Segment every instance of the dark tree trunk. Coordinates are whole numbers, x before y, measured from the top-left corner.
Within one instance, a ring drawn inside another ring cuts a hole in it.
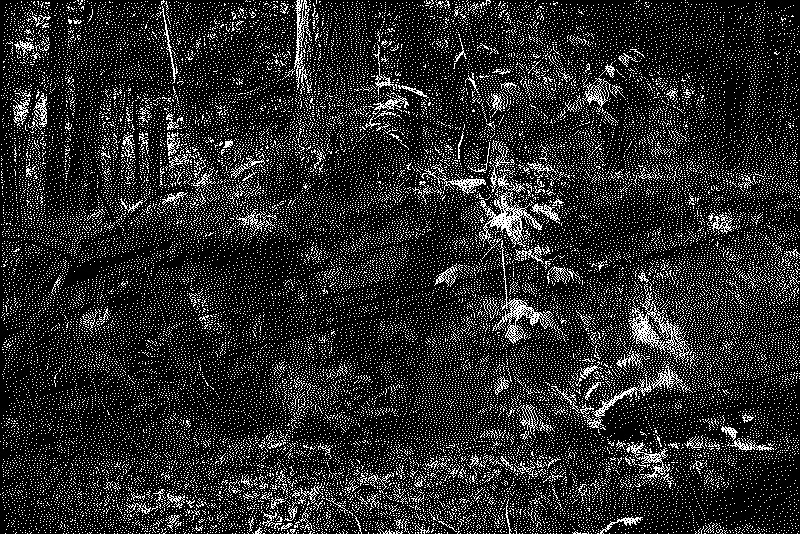
[[[372,31],[373,3],[363,0],[335,2],[316,0],[297,0],[297,43],[295,59],[296,91],[296,115],[290,130],[295,138],[297,148],[312,148],[326,153],[331,147],[333,137],[338,144],[346,145],[353,142],[364,121],[355,111],[365,102],[366,90],[370,84],[371,67],[374,63],[371,53],[373,38]]]
[[[30,145],[30,132],[32,125],[34,114],[40,98],[40,93],[37,87],[32,87],[26,115],[19,134],[17,148],[16,170],[15,174],[17,181],[17,186],[21,192],[27,183],[26,176],[27,178],[28,153]]]
[[[4,93],[3,104],[3,113],[2,152],[0,156],[2,160],[2,172],[3,222],[17,222],[20,215],[18,196],[18,189],[19,183],[15,174],[14,104],[12,88],[8,88]],[[3,64],[5,69],[9,69],[13,56],[13,43],[7,43],[4,48]]]
[[[781,80],[780,85],[780,105],[781,127],[778,134],[779,142],[779,153],[782,158],[786,158],[789,168],[789,172],[793,172],[797,177],[798,163],[797,143],[798,139],[798,116],[800,116],[800,93],[797,89],[800,61],[800,51],[796,45],[798,37],[797,26],[793,32],[784,37],[788,41],[783,49],[779,60]],[[795,183],[794,191],[797,193],[800,188],[800,184]]]
[[[167,162],[167,135],[166,110],[162,101],[157,100],[151,107],[150,120],[148,127],[149,174],[150,190],[152,194],[162,183],[162,168]]]
[[[116,138],[116,145],[113,159],[111,177],[112,182],[116,191],[120,191],[126,182],[123,179],[122,152],[127,122],[128,94],[128,88],[124,87],[119,94],[115,95],[115,103],[113,117],[115,122]],[[117,204],[118,198],[115,198],[113,204]]]
[[[66,205],[65,188],[66,129],[67,113],[65,56],[67,43],[67,4],[61,0],[50,0],[49,59],[53,82],[52,88],[47,98],[47,121],[45,135],[45,146],[44,201],[46,210],[50,213],[62,211]]]
[[[69,191],[71,200],[79,205],[78,201],[83,198],[83,207],[88,213],[100,207],[101,175],[98,154],[97,133],[99,129],[99,116],[103,93],[102,89],[90,81],[81,78],[91,78],[90,75],[78,76],[75,82],[75,112],[72,141],[70,155]]]
[[[769,115],[769,110],[765,108],[769,103],[767,96],[769,89],[769,80],[773,76],[769,69],[769,53],[766,41],[766,16],[767,6],[762,2],[758,2],[752,5],[743,29],[749,37],[750,48],[747,57],[747,65],[745,74],[746,86],[746,98],[744,105],[740,159],[739,163],[750,167],[756,163],[753,159],[760,159],[754,151],[763,135],[768,135],[769,128],[766,120]]]
[[[140,114],[141,100],[139,95],[135,88],[131,88],[131,92],[132,110],[131,108],[133,128],[134,160],[134,189],[138,198],[142,182],[141,169],[141,146],[140,123]]]
[[[425,10],[425,2],[421,0],[413,0],[413,1],[401,4],[396,7],[399,17],[398,38],[401,48],[399,61],[400,75],[400,83],[429,92],[432,81],[429,77],[428,64],[428,41],[427,36],[431,30],[431,22]],[[441,77],[441,72],[436,74]]]
[[[324,157],[335,148],[346,146],[355,140],[367,117],[361,112],[369,102],[370,75],[376,62],[372,55],[375,5],[365,0],[350,0],[339,2],[320,0],[296,0],[295,99],[293,117],[282,140],[276,143],[268,159],[275,166],[268,170],[273,179],[269,186],[278,198],[287,198],[295,195],[303,184],[297,173],[300,153]]]
[[[726,82],[726,95],[725,111],[728,117],[726,127],[728,134],[726,156],[731,166],[751,165],[760,158],[756,151],[757,146],[768,137],[773,126],[771,118],[773,114],[771,107],[774,99],[770,97],[772,82],[778,74],[770,49],[767,45],[767,27],[768,9],[762,1],[755,4],[745,6],[731,5],[726,8],[727,41],[724,48],[727,67],[724,75]]]

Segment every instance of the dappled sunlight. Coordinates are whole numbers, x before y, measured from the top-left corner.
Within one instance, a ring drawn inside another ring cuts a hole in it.
[[[7,2],[2,142],[3,184],[3,499],[11,532],[29,532],[472,533],[791,533],[798,509],[800,342],[800,201],[796,173],[796,19],[781,6],[641,2],[612,4],[480,0],[391,2],[299,0],[260,2],[68,2]]]

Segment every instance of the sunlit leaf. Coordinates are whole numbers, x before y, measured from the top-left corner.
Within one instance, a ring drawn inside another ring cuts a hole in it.
[[[578,37],[574,35],[568,35],[566,39],[568,43],[574,46],[579,47],[587,47],[587,48],[592,46],[591,42],[584,38]]]
[[[510,387],[510,381],[506,375],[501,375],[496,378],[494,384],[494,391],[495,395],[498,395]]]
[[[433,285],[444,284],[451,288],[458,280],[462,280],[474,277],[477,273],[477,268],[473,266],[461,264],[457,264],[452,266],[437,276],[437,277]]]
[[[546,311],[540,312],[535,310],[519,299],[513,299],[505,306],[506,312],[497,325],[496,330],[501,331],[505,330],[505,337],[513,344],[530,337],[526,328],[526,322],[532,329],[538,326],[545,330],[552,330],[560,339],[564,339],[564,335],[556,318],[552,311]]]
[[[515,324],[511,324],[506,327],[505,338],[512,344],[516,344],[528,338],[527,334],[522,326]]]
[[[539,433],[551,433],[554,429],[549,418],[538,407],[528,404],[524,404],[517,409],[517,413],[519,417],[520,424],[530,432]]]
[[[561,284],[564,285],[574,284],[583,285],[583,278],[576,272],[574,270],[564,267],[553,266],[548,269],[547,276],[548,284],[553,285]]]
[[[604,104],[614,98],[621,96],[621,89],[619,86],[612,84],[606,80],[601,78],[597,78],[585,87],[585,97],[588,102],[596,102],[598,106],[602,108]]]
[[[627,518],[622,518],[608,524],[599,534],[609,534],[616,531],[617,525],[627,526],[631,526],[638,525],[642,521],[643,517],[625,517]]]
[[[554,222],[559,223],[561,222],[558,214],[554,211],[552,207],[544,204],[536,204],[529,209],[536,213],[541,213]]]

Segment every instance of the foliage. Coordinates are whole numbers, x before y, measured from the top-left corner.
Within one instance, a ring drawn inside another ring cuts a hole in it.
[[[111,206],[87,217],[50,221],[29,216],[26,228],[4,227],[4,378],[11,393],[4,424],[14,430],[5,445],[19,473],[45,458],[64,472],[40,503],[55,503],[53,522],[91,508],[78,478],[108,449],[137,452],[126,475],[104,465],[97,484],[110,529],[294,531],[602,532],[624,527],[651,528],[686,490],[702,489],[714,499],[736,488],[719,463],[692,471],[716,447],[744,457],[769,442],[792,447],[789,414],[796,414],[796,376],[787,371],[769,387],[731,383],[744,366],[729,362],[736,342],[780,358],[779,341],[729,341],[718,360],[704,360],[697,342],[707,325],[686,312],[697,285],[705,284],[737,313],[713,317],[746,331],[781,322],[795,328],[796,273],[797,189],[786,177],[727,172],[690,158],[717,97],[708,65],[669,65],[659,52],[621,38],[614,16],[646,21],[668,8],[682,14],[691,8],[642,4],[588,8],[561,2],[418,2],[412,17],[389,3],[377,17],[375,84],[365,88],[364,126],[354,144],[298,154],[285,190],[275,191],[271,145],[293,116],[295,13],[290,2],[237,1],[207,3],[71,4],[65,74],[74,86],[83,74],[97,78],[99,128],[110,135],[96,147],[108,182],[123,189],[141,149],[151,150],[152,110],[167,104],[169,128],[183,133],[169,142],[171,187],[149,187],[150,194],[106,188]],[[416,447],[414,401],[422,392],[421,364],[444,344],[450,353],[439,382],[491,402],[465,415],[476,427],[469,451],[445,450],[420,461],[396,447],[402,439]],[[17,51],[6,79],[21,132],[39,128],[56,80],[46,48],[47,13],[43,1],[16,4],[9,38]],[[776,244],[756,260],[745,260],[749,232]],[[480,385],[457,383],[456,365],[474,369]],[[700,445],[705,452],[672,456],[671,443]],[[692,261],[708,269],[697,279],[679,270]],[[129,87],[141,97],[142,113],[129,111]],[[701,527],[695,519],[680,518],[685,529]],[[65,226],[67,240],[45,230]],[[81,451],[82,438],[98,450]],[[610,24],[597,32],[597,17]]]

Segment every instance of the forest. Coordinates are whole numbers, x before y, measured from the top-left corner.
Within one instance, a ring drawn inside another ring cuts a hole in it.
[[[476,0],[16,0],[3,5],[2,196],[3,376],[2,500],[7,533],[290,533],[418,534],[797,533],[800,521],[800,182],[798,178],[798,24],[793,5],[670,1],[613,3]]]

